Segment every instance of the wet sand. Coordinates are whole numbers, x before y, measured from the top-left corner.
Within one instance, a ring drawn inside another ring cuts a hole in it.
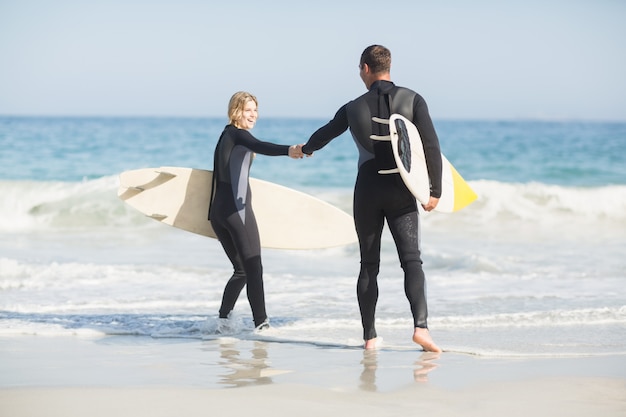
[[[425,413],[434,416],[626,416],[626,357],[617,355],[572,357],[487,357],[448,352],[437,355],[416,350],[385,348],[375,351],[344,347],[320,346],[302,343],[283,343],[226,338],[211,340],[181,339],[155,339],[147,337],[111,336],[102,338],[20,336],[0,338],[0,415],[13,417],[30,416],[204,416],[216,413],[220,415],[292,416],[350,415],[373,413],[378,416],[401,416]]]

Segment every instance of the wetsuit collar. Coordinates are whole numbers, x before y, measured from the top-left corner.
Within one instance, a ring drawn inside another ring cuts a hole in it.
[[[396,85],[391,81],[385,80],[378,80],[371,84],[369,91],[370,90],[371,91],[375,89],[385,91],[390,89]]]

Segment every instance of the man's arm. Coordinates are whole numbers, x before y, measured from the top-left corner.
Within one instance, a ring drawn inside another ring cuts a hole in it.
[[[313,133],[313,134],[302,148],[302,152],[310,156],[314,152],[322,148],[335,138],[347,130],[348,124],[346,105],[344,105],[338,110],[333,119]]]

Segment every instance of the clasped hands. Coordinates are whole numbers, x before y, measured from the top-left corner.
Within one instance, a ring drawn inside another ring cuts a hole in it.
[[[289,157],[290,157],[294,159],[302,159],[305,155],[308,157],[312,156],[314,154],[304,154],[302,150],[302,148],[304,144],[299,144],[297,145],[293,145],[289,147]]]

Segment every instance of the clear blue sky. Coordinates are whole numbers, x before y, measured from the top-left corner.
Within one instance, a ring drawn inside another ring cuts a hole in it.
[[[382,44],[392,49],[392,79],[398,84],[413,88],[425,97],[434,118],[496,119],[512,118],[626,120],[626,0],[423,1],[353,1],[329,0],[301,1],[87,0],[0,0],[0,115],[79,115],[224,116],[230,94],[246,89],[259,97],[261,116],[274,116],[331,118],[338,107],[365,91],[356,68],[361,51],[372,43]]]

